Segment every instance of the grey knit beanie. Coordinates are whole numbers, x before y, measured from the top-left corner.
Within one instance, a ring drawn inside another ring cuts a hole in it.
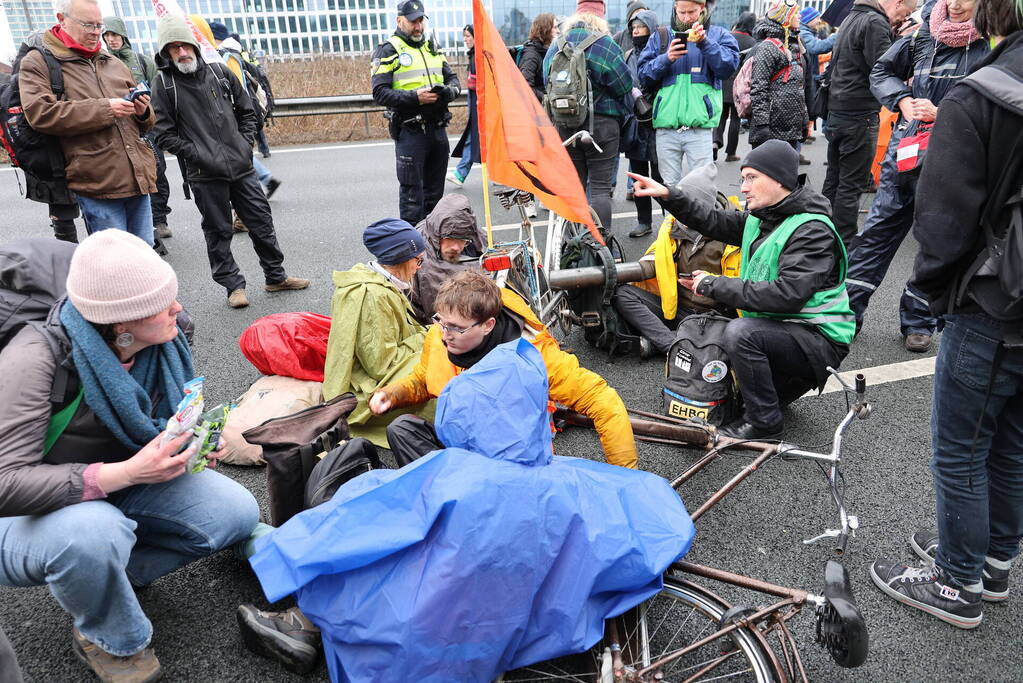
[[[107,229],[89,235],[76,249],[72,257],[67,280],[67,293],[70,300],[85,319],[95,324],[112,324],[144,319],[169,308],[178,295],[178,280],[172,267],[156,254],[152,247],[138,237],[119,229]]]

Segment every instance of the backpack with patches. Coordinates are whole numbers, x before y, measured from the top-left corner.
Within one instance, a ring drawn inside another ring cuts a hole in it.
[[[21,46],[13,65],[10,82],[0,85],[0,141],[8,154],[13,165],[42,181],[53,182],[66,186],[65,160],[59,138],[37,131],[29,124],[21,103],[19,80],[20,67],[25,56],[33,50],[38,50],[43,57],[49,72],[51,89],[58,100],[64,97],[64,81],[60,63],[49,51],[42,47],[37,36],[30,36]]]
[[[577,45],[573,45],[564,35],[559,37],[550,66],[544,103],[552,122],[558,127],[576,131],[584,126],[592,133],[593,125],[593,92],[587,69],[585,50],[595,43],[602,34],[591,33]]]
[[[741,416],[741,397],[734,379],[730,361],[723,345],[724,331],[730,319],[716,312],[688,315],[680,324],[676,332],[676,338],[667,355],[663,393],[663,410],[669,416],[686,419],[695,419],[716,425],[726,424]]]
[[[581,323],[586,341],[596,348],[608,351],[609,358],[617,354],[631,354],[639,352],[639,337],[624,319],[620,318],[611,300],[617,285],[615,264],[624,261],[624,251],[615,236],[604,233],[605,245],[599,244],[586,228],[582,227],[581,231],[564,244],[560,267],[564,269],[599,266],[604,272],[604,282],[599,286],[570,290],[568,294],[569,306]]]

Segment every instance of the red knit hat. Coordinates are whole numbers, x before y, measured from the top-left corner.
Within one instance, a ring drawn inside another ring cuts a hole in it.
[[[576,10],[577,13],[589,13],[605,19],[606,9],[604,0],[578,0]]]

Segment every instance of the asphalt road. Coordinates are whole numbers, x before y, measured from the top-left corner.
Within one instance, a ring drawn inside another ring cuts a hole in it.
[[[1023,653],[1018,644],[1023,615],[1019,599],[987,608],[982,627],[966,633],[890,601],[871,584],[867,568],[881,554],[911,555],[906,543],[912,530],[932,523],[935,501],[928,469],[931,378],[926,376],[877,386],[869,391],[875,408],[871,419],[852,426],[844,448],[848,506],[862,525],[845,558],[871,635],[871,654],[863,668],[839,670],[813,642],[813,620],[809,612],[797,618],[795,628],[811,678],[821,681],[1023,680]],[[235,255],[250,280],[251,307],[238,311],[227,308],[225,294],[210,278],[197,209],[182,197],[176,165],[171,163],[172,206],[169,260],[180,275],[181,299],[196,321],[195,353],[213,403],[238,397],[259,375],[240,354],[235,341],[248,324],[262,315],[287,311],[329,312],[332,269],[345,269],[369,256],[359,240],[365,224],[398,213],[393,153],[389,142],[345,146],[277,150],[267,164],[284,183],[271,203],[289,274],[314,279],[309,291],[265,294],[256,258],[244,234],[235,240]],[[691,559],[790,586],[821,590],[829,546],[801,543],[833,525],[833,508],[823,479],[812,464],[776,462],[756,474],[701,520]],[[161,579],[139,596],[155,627],[154,646],[169,681],[289,681],[301,679],[245,651],[235,624],[234,609],[241,602],[267,603],[250,569],[224,552]],[[45,588],[0,588],[0,622],[13,642],[28,682],[93,680],[70,648],[71,621]],[[920,358],[903,350],[898,328],[898,301],[916,246],[908,240],[899,253],[843,369],[874,367]],[[609,361],[574,335],[570,340],[584,365],[604,375],[631,407],[659,411],[662,362]],[[798,400],[787,413],[787,440],[810,446],[826,443],[846,408],[840,393]],[[21,199],[13,172],[0,169],[0,239],[49,233],[44,206]],[[670,479],[696,459],[698,452],[640,443],[641,466]],[[728,458],[686,485],[681,494],[691,510],[736,471],[744,460]],[[601,459],[599,445],[593,433],[570,429],[555,440],[557,453]],[[244,483],[266,505],[264,474],[258,469],[224,467],[222,471]],[[811,182],[819,188],[823,180],[824,139],[805,148]],[[632,256],[638,256],[649,242],[623,236],[635,223],[620,217],[613,226]],[[738,192],[738,164],[720,164],[719,187],[732,195]],[[463,188],[482,217],[481,180],[476,168]],[[721,593],[745,604],[762,604],[765,598],[720,588]],[[621,181],[616,194],[614,213],[633,211]],[[494,224],[510,223],[514,218],[494,204]],[[326,679],[322,665],[308,680]]]

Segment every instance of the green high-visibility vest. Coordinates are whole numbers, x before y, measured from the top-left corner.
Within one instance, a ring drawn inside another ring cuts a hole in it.
[[[444,85],[443,69],[446,59],[443,54],[431,52],[425,40],[417,47],[412,47],[399,37],[393,35],[387,40],[395,49],[398,54],[381,60],[376,69],[374,75],[388,72],[392,73],[392,88],[396,90],[416,90],[423,87],[431,87],[435,85]]]
[[[814,325],[832,341],[848,344],[852,342],[855,332],[855,317],[850,305],[845,283],[848,262],[846,249],[830,218],[822,214],[800,213],[788,217],[768,236],[751,256],[750,251],[752,245],[760,236],[761,220],[751,215],[746,218],[742,239],[740,276],[744,281],[757,282],[774,281],[778,276],[780,255],[791,236],[804,223],[814,220],[825,223],[834,232],[841,251],[839,284],[831,289],[814,293],[798,313],[778,313],[742,311],[743,316],[767,318],[791,322]]]

